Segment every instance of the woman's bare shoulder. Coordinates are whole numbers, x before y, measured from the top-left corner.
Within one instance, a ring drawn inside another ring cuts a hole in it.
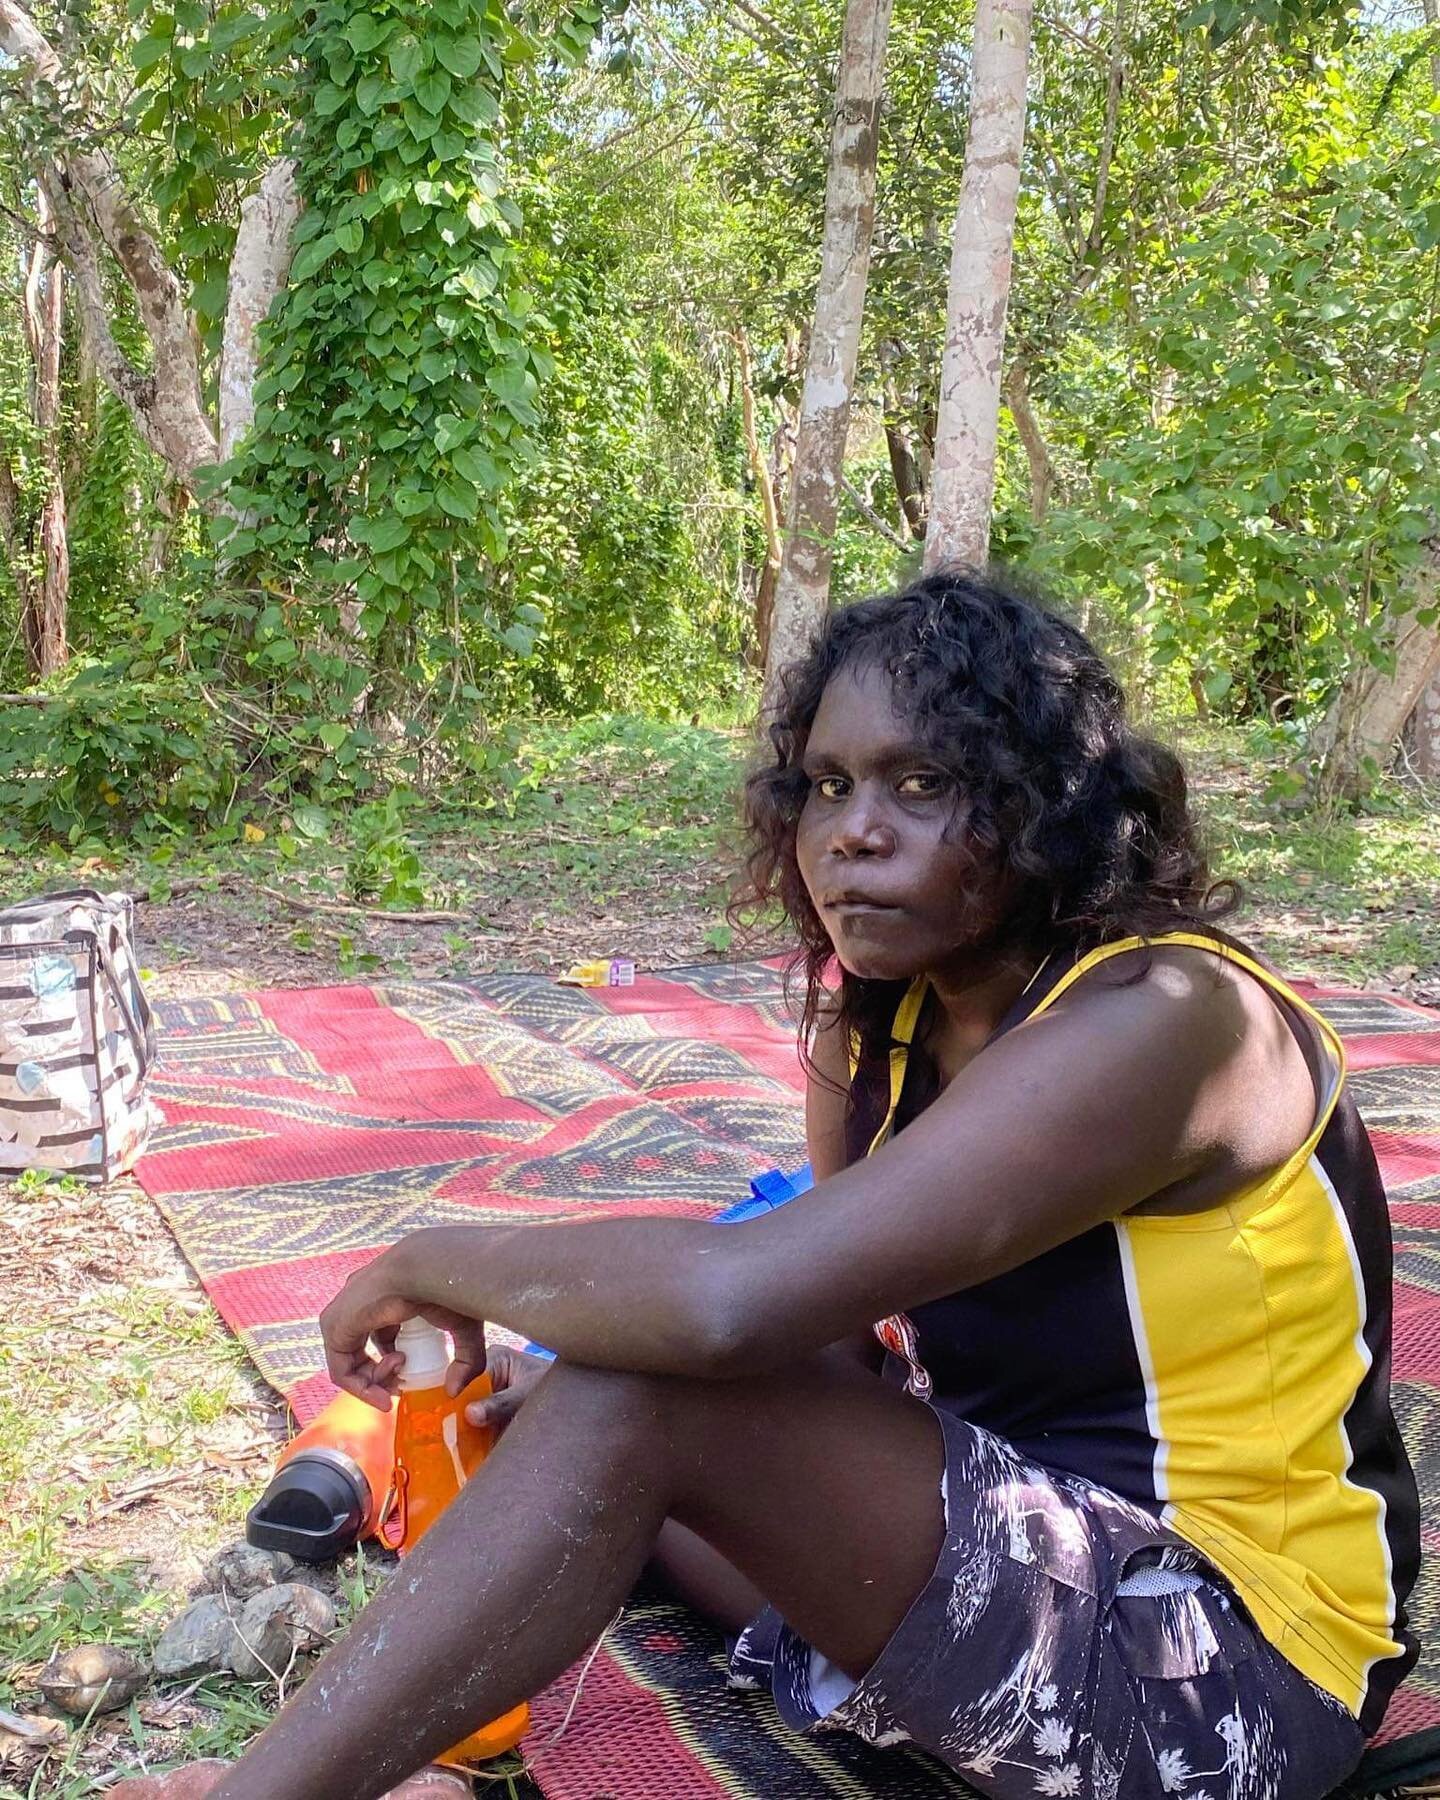
[[[1119,954],[1071,985],[1052,1010],[1093,1026],[1099,1048],[1127,1014],[1150,1040],[1152,1057],[1160,1058],[1171,1046],[1177,1059],[1198,1060],[1210,1066],[1195,1122],[1205,1137],[1225,1146],[1233,1179],[1264,1173],[1285,1160],[1309,1134],[1317,1106],[1316,1053],[1308,1057],[1284,1013],[1280,997],[1253,974],[1217,950],[1159,943]]]

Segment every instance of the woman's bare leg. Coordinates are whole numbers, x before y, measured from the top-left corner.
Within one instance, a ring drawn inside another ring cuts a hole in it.
[[[215,1790],[213,1800],[372,1800],[484,1722],[544,1688],[597,1638],[631,1588],[670,1517],[711,1545],[834,1663],[855,1676],[868,1669],[932,1571],[943,1536],[942,1437],[930,1412],[861,1369],[819,1360],[783,1374],[731,1383],[639,1376],[559,1366],[540,1385],[487,1463],[283,1711]]]
[[[648,1568],[675,1597],[732,1636],[738,1634],[765,1603],[764,1596],[734,1565],[690,1529],[673,1519],[666,1519],[652,1554]]]

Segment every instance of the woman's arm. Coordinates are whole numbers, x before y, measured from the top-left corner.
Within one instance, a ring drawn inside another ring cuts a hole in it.
[[[353,1278],[322,1319],[334,1377],[357,1393],[373,1388],[375,1365],[363,1351],[366,1334],[387,1329],[417,1303],[452,1315],[493,1320],[579,1362],[641,1371],[730,1376],[775,1365],[865,1331],[874,1320],[991,1278],[1187,1179],[1235,1164],[1237,1186],[1246,1154],[1244,1120],[1275,1083],[1265,1034],[1250,1030],[1240,989],[1197,955],[1157,956],[1139,981],[1083,981],[1048,1012],[1011,1032],[964,1069],[929,1109],[875,1156],[823,1178],[816,1190],[767,1215],[719,1230],[706,1223],[648,1218],[512,1227],[445,1227],[413,1234]]]

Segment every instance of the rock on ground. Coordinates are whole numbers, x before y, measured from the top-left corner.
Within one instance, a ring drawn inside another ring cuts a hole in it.
[[[187,1607],[163,1632],[154,1650],[154,1664],[157,1675],[168,1677],[186,1676],[218,1669],[224,1665],[233,1638],[236,1609],[228,1609],[223,1598],[207,1593]]]
[[[241,1541],[226,1547],[215,1554],[205,1566],[197,1591],[230,1595],[242,1602],[266,1589],[288,1580],[295,1567],[294,1559],[284,1552],[261,1549]]]
[[[261,1592],[247,1601],[234,1625],[234,1634],[226,1654],[227,1667],[242,1680],[280,1679],[296,1654],[325,1644],[336,1629],[337,1617],[333,1603],[316,1589],[299,1583],[286,1583]]]

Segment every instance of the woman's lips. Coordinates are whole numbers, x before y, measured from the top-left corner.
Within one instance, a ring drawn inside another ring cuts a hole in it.
[[[827,902],[825,910],[835,914],[842,918],[878,916],[900,912],[900,908],[892,904],[873,901],[847,898]]]

